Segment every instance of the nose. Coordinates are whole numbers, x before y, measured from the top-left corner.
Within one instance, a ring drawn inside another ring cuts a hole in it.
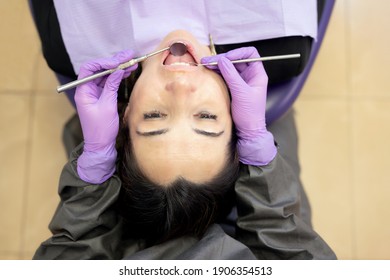
[[[176,79],[167,83],[166,88],[167,91],[173,93],[171,94],[180,95],[185,95],[196,91],[196,85],[189,79],[188,79],[181,77],[177,77]]]

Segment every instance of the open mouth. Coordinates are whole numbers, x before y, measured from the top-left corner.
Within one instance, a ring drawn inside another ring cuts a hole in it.
[[[184,54],[177,55],[172,54],[169,50],[166,57],[163,62],[163,65],[170,66],[191,66],[193,67],[198,65],[196,60],[193,54],[193,48],[189,45],[186,42],[187,50]]]

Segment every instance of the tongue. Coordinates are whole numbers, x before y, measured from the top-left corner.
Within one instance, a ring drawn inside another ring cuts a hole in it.
[[[179,56],[175,56],[171,54],[169,54],[164,63],[165,65],[169,65],[178,62],[195,63],[196,63],[192,55],[187,52],[187,53],[183,54],[185,55]]]

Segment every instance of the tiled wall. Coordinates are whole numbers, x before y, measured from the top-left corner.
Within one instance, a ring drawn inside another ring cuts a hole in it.
[[[388,221],[390,194],[390,144],[390,108],[389,57],[390,2],[385,0],[370,1],[358,0],[338,0],[335,7],[326,37],[309,79],[295,105],[300,141],[300,154],[302,169],[302,178],[312,204],[314,225],[316,229],[335,251],[340,259],[390,259],[390,225]],[[57,82],[42,57],[39,42],[26,1],[0,1],[0,31],[2,35],[0,47],[1,60],[0,79],[0,210],[0,259],[30,259],[38,245],[50,235],[47,226],[58,202],[57,185],[61,169],[67,158],[61,140],[62,127],[74,112],[65,97],[54,92]]]

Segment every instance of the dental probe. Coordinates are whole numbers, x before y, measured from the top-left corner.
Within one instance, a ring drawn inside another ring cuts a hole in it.
[[[234,60],[230,61],[234,64],[239,63],[244,63],[260,61],[266,61],[277,60],[288,59],[299,58],[301,55],[298,53],[294,54],[280,55],[273,56],[261,57],[257,58],[253,58],[237,60]],[[203,63],[205,64],[200,63],[196,63],[196,65],[207,66],[214,66],[218,65],[218,62],[211,62],[207,63]]]
[[[300,54],[299,53],[295,54],[281,55],[256,58],[237,60],[231,61],[233,64],[238,63],[245,63],[259,61],[266,61],[277,60],[286,59],[299,58]],[[214,43],[211,34],[209,34],[209,38],[210,48],[212,55],[216,55],[216,51]],[[202,66],[214,66],[218,65],[218,62],[212,62],[204,64],[198,63],[196,63],[197,66],[201,65]]]
[[[101,77],[108,75],[118,70],[121,70],[132,66],[147,59],[148,58],[155,55],[170,49],[174,44],[169,47],[153,52],[137,58],[132,59],[129,61],[119,65],[117,68],[109,69],[78,80],[73,81],[71,82],[57,87],[57,92],[60,93],[67,90],[71,89],[77,86],[85,83],[95,79]]]

